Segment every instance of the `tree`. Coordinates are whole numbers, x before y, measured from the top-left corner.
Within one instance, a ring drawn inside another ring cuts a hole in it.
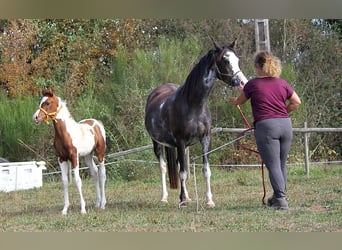
[[[33,55],[31,49],[34,45],[38,30],[38,28],[32,20],[10,20],[8,23],[8,28],[5,29],[0,37],[1,51],[0,82],[9,97],[22,96],[35,90],[35,85],[32,78],[33,69],[32,64]]]

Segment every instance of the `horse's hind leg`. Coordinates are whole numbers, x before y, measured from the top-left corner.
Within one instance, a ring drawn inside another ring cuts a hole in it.
[[[86,165],[89,167],[92,178],[93,178],[96,196],[95,207],[98,208],[105,208],[106,200],[104,193],[105,178],[106,178],[105,172],[104,161],[100,162],[99,169],[96,165],[91,154],[85,157],[85,159]]]
[[[100,207],[101,209],[105,209],[106,201],[105,191],[106,173],[105,165],[104,164],[104,159],[103,161],[99,163],[99,180],[100,188],[101,200]]]
[[[168,202],[168,195],[166,183],[166,172],[167,174],[166,162],[164,158],[163,151],[163,146],[158,143],[154,141],[153,140],[154,152],[159,161],[159,165],[161,177],[162,187],[162,195],[161,202],[166,203]]]

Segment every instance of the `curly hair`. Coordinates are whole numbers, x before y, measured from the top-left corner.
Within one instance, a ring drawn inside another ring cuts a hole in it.
[[[281,61],[275,56],[273,56],[271,52],[265,51],[258,51],[254,56],[254,63],[259,65],[261,68],[264,74],[271,77],[279,77],[281,73],[282,68]]]

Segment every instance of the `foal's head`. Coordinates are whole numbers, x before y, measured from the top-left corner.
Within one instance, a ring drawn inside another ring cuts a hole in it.
[[[217,74],[217,78],[223,81],[229,85],[234,87],[238,86],[242,83],[244,84],[246,80],[239,67],[239,59],[234,51],[234,47],[236,42],[236,39],[233,43],[228,46],[219,46],[214,40],[215,50],[215,61]]]
[[[58,113],[60,109],[60,98],[55,95],[53,90],[50,86],[49,88],[45,89],[42,90],[42,94],[43,96],[40,102],[38,110],[35,112],[32,118],[37,123],[44,121],[48,124],[49,119],[55,120]]]

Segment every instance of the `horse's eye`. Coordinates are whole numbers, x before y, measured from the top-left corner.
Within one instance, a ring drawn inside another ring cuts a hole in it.
[[[230,63],[229,59],[229,55],[226,54],[222,57],[229,63]]]

